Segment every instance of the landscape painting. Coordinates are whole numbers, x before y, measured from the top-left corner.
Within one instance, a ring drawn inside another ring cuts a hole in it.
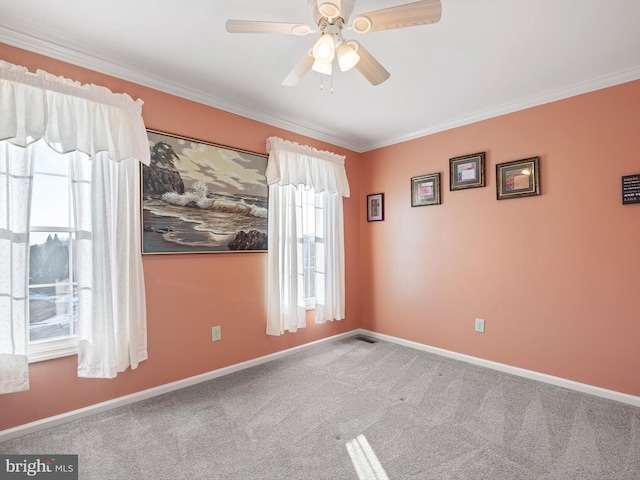
[[[151,130],[147,130],[152,159],[150,166],[142,166],[142,253],[147,254],[158,254],[249,251],[267,251],[267,189],[265,173],[268,156]]]

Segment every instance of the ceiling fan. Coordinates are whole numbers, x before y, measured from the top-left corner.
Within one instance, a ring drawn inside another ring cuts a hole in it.
[[[321,36],[303,56],[283,81],[281,85],[296,86],[310,70],[331,76],[335,57],[341,71],[346,71],[354,67],[374,86],[387,80],[391,74],[356,40],[344,40],[342,30],[352,30],[360,34],[370,32],[436,23],[440,20],[442,11],[440,0],[424,0],[356,15],[349,24],[349,18],[353,9],[354,0],[308,0],[317,26],[294,23],[235,20],[227,20],[226,30],[231,33],[266,33],[302,36],[319,32]]]

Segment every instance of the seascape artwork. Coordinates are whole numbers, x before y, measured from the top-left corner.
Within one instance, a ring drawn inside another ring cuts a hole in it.
[[[151,166],[142,166],[142,200],[143,216],[142,253],[185,253],[251,251],[267,251],[267,188],[265,175],[267,156],[149,130],[148,135],[151,152]]]

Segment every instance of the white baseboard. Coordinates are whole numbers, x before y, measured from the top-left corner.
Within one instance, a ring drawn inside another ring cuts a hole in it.
[[[640,408],[640,397],[589,385],[545,374],[475,357],[364,329],[357,329],[352,331],[336,335],[219,369],[100,403],[5,430],[0,431],[0,442],[6,441],[72,421],[157,396],[210,380],[284,357],[322,343],[331,342],[359,335],[381,340],[503,372],[584,393],[635,406]]]
[[[638,407],[640,407],[640,397],[582,383],[546,374],[520,368],[467,355],[407,340],[400,338],[378,333],[363,329],[360,329],[360,334],[373,338],[378,339],[442,356],[484,367],[533,380],[608,399]]]
[[[358,335],[359,329],[344,333],[336,335],[298,346],[219,369],[152,388],[93,405],[12,428],[0,431],[0,443],[75,420],[171,392],[262,364],[281,358],[322,343],[331,342]]]

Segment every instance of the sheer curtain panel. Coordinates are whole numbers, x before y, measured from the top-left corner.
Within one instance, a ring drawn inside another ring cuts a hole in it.
[[[86,85],[40,71],[33,74],[23,67],[0,61],[0,244],[0,394],[28,389],[28,368],[27,351],[29,320],[28,302],[29,248],[29,217],[32,183],[33,153],[36,143],[43,142],[60,154],[70,154],[74,197],[75,233],[79,258],[77,263],[79,299],[78,306],[79,376],[109,378],[147,358],[146,343],[146,312],[140,246],[139,163],[150,164],[148,140],[141,113],[142,100],[133,101],[127,94],[115,94],[103,87]]]
[[[304,293],[304,277],[302,224],[302,207],[298,200],[300,190],[313,190],[316,194],[316,211],[323,212],[315,217],[315,306],[315,323],[344,319],[345,312],[345,265],[343,208],[342,197],[348,197],[350,193],[344,162],[346,157],[270,136],[267,140],[267,151],[269,155],[266,174],[269,191],[267,309],[267,335],[281,335],[286,331],[294,332],[306,325],[306,301]]]
[[[0,393],[29,390],[28,373],[27,336],[29,323],[28,304],[28,273],[29,243],[28,239],[31,191],[33,176],[33,156],[34,148],[30,146],[26,148],[17,147],[7,142],[0,142]]]

